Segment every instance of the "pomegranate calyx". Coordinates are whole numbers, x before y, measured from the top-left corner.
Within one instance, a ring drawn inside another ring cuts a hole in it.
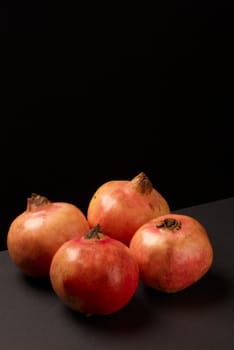
[[[101,238],[103,235],[103,231],[101,229],[99,224],[98,224],[92,228],[86,233],[84,237],[86,238],[84,239],[101,239]]]
[[[157,228],[162,228],[166,230],[172,231],[173,232],[179,230],[181,227],[181,222],[180,222],[173,218],[166,218],[157,224],[156,225]]]
[[[32,193],[30,198],[27,198],[27,209],[28,211],[32,211],[36,208],[38,208],[45,205],[49,204],[50,202],[47,197],[39,195],[35,193]]]
[[[151,182],[147,176],[144,172],[141,172],[131,180],[131,182],[137,191],[143,194],[150,194],[153,188],[153,186]]]

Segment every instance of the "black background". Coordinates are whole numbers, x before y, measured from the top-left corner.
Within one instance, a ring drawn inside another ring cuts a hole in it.
[[[4,250],[7,230],[11,221],[25,209],[27,197],[33,192],[45,195],[52,200],[73,202],[86,212],[88,201],[98,186],[110,179],[130,179],[143,170],[155,186],[167,199],[173,211],[178,209],[234,195],[233,178],[233,130],[231,125],[233,113],[233,5],[219,1],[199,4],[192,1],[176,1],[151,8],[147,5],[135,4],[130,7],[121,4],[55,5],[50,7],[42,2],[0,5],[1,56],[3,60],[1,67],[1,117],[0,139],[1,183],[0,220],[1,224],[0,245]]]

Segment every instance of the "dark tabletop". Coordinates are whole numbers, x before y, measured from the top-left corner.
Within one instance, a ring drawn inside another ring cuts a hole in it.
[[[34,281],[22,275],[9,259],[8,252],[4,251],[0,253],[0,350],[75,349],[95,350],[100,349],[132,349],[193,350],[207,350],[234,349],[234,254],[233,250],[234,244],[233,228],[234,224],[234,197],[179,210],[177,212],[191,215],[197,218],[207,229],[214,248],[215,255],[212,267],[208,273],[198,282],[185,290],[172,295],[163,295],[140,284],[135,295],[128,305],[117,313],[107,316],[93,316],[87,317],[74,312],[65,307],[55,295],[48,280]]]

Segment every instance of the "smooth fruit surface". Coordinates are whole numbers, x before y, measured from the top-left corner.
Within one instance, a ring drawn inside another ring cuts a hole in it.
[[[86,217],[80,209],[71,203],[61,202],[51,202],[45,197],[33,194],[28,200],[26,210],[14,219],[10,225],[7,236],[7,246],[9,255],[12,260],[23,273],[33,277],[49,277],[49,270],[51,261],[54,254],[60,246],[62,244],[69,239],[82,235],[89,230],[89,226]]]
[[[169,206],[165,198],[155,189],[147,176],[142,172],[131,180],[112,180],[101,185],[93,195],[89,203],[87,213],[87,217],[90,227],[93,227],[98,224],[104,232],[113,238],[121,241],[128,246],[133,235],[138,228],[147,221],[157,216],[171,212]]]
[[[109,314],[117,311],[124,307],[130,300],[133,296],[138,285],[139,279],[139,269],[137,264],[130,253],[129,248],[122,243],[103,234],[97,226],[91,230],[83,237],[71,240],[63,244],[58,250],[54,256],[51,264],[50,273],[51,282],[55,292],[62,301],[70,308],[76,311],[86,314]]]
[[[206,274],[213,262],[213,248],[205,227],[195,218],[185,215],[171,213],[151,220],[138,229],[132,239],[129,247],[135,259],[138,263],[140,271],[140,278],[145,284],[157,290],[169,293],[179,291],[193,284]]]

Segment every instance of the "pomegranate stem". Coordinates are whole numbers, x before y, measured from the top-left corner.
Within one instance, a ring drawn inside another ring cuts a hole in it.
[[[153,188],[153,186],[151,182],[144,172],[141,172],[131,180],[131,182],[134,186],[137,191],[143,194],[150,194]]]
[[[27,210],[30,211],[31,211],[42,206],[49,204],[50,202],[47,197],[39,195],[35,193],[32,193],[30,198],[27,198]]]
[[[179,230],[181,227],[181,222],[180,222],[173,218],[166,218],[160,222],[157,225],[156,223],[156,227],[165,229],[166,230],[172,231],[173,232]]]
[[[99,239],[101,238],[100,234],[104,234],[103,233],[101,229],[99,224],[97,224],[97,225],[90,229],[90,231],[85,234],[85,238],[88,239],[96,238]]]

